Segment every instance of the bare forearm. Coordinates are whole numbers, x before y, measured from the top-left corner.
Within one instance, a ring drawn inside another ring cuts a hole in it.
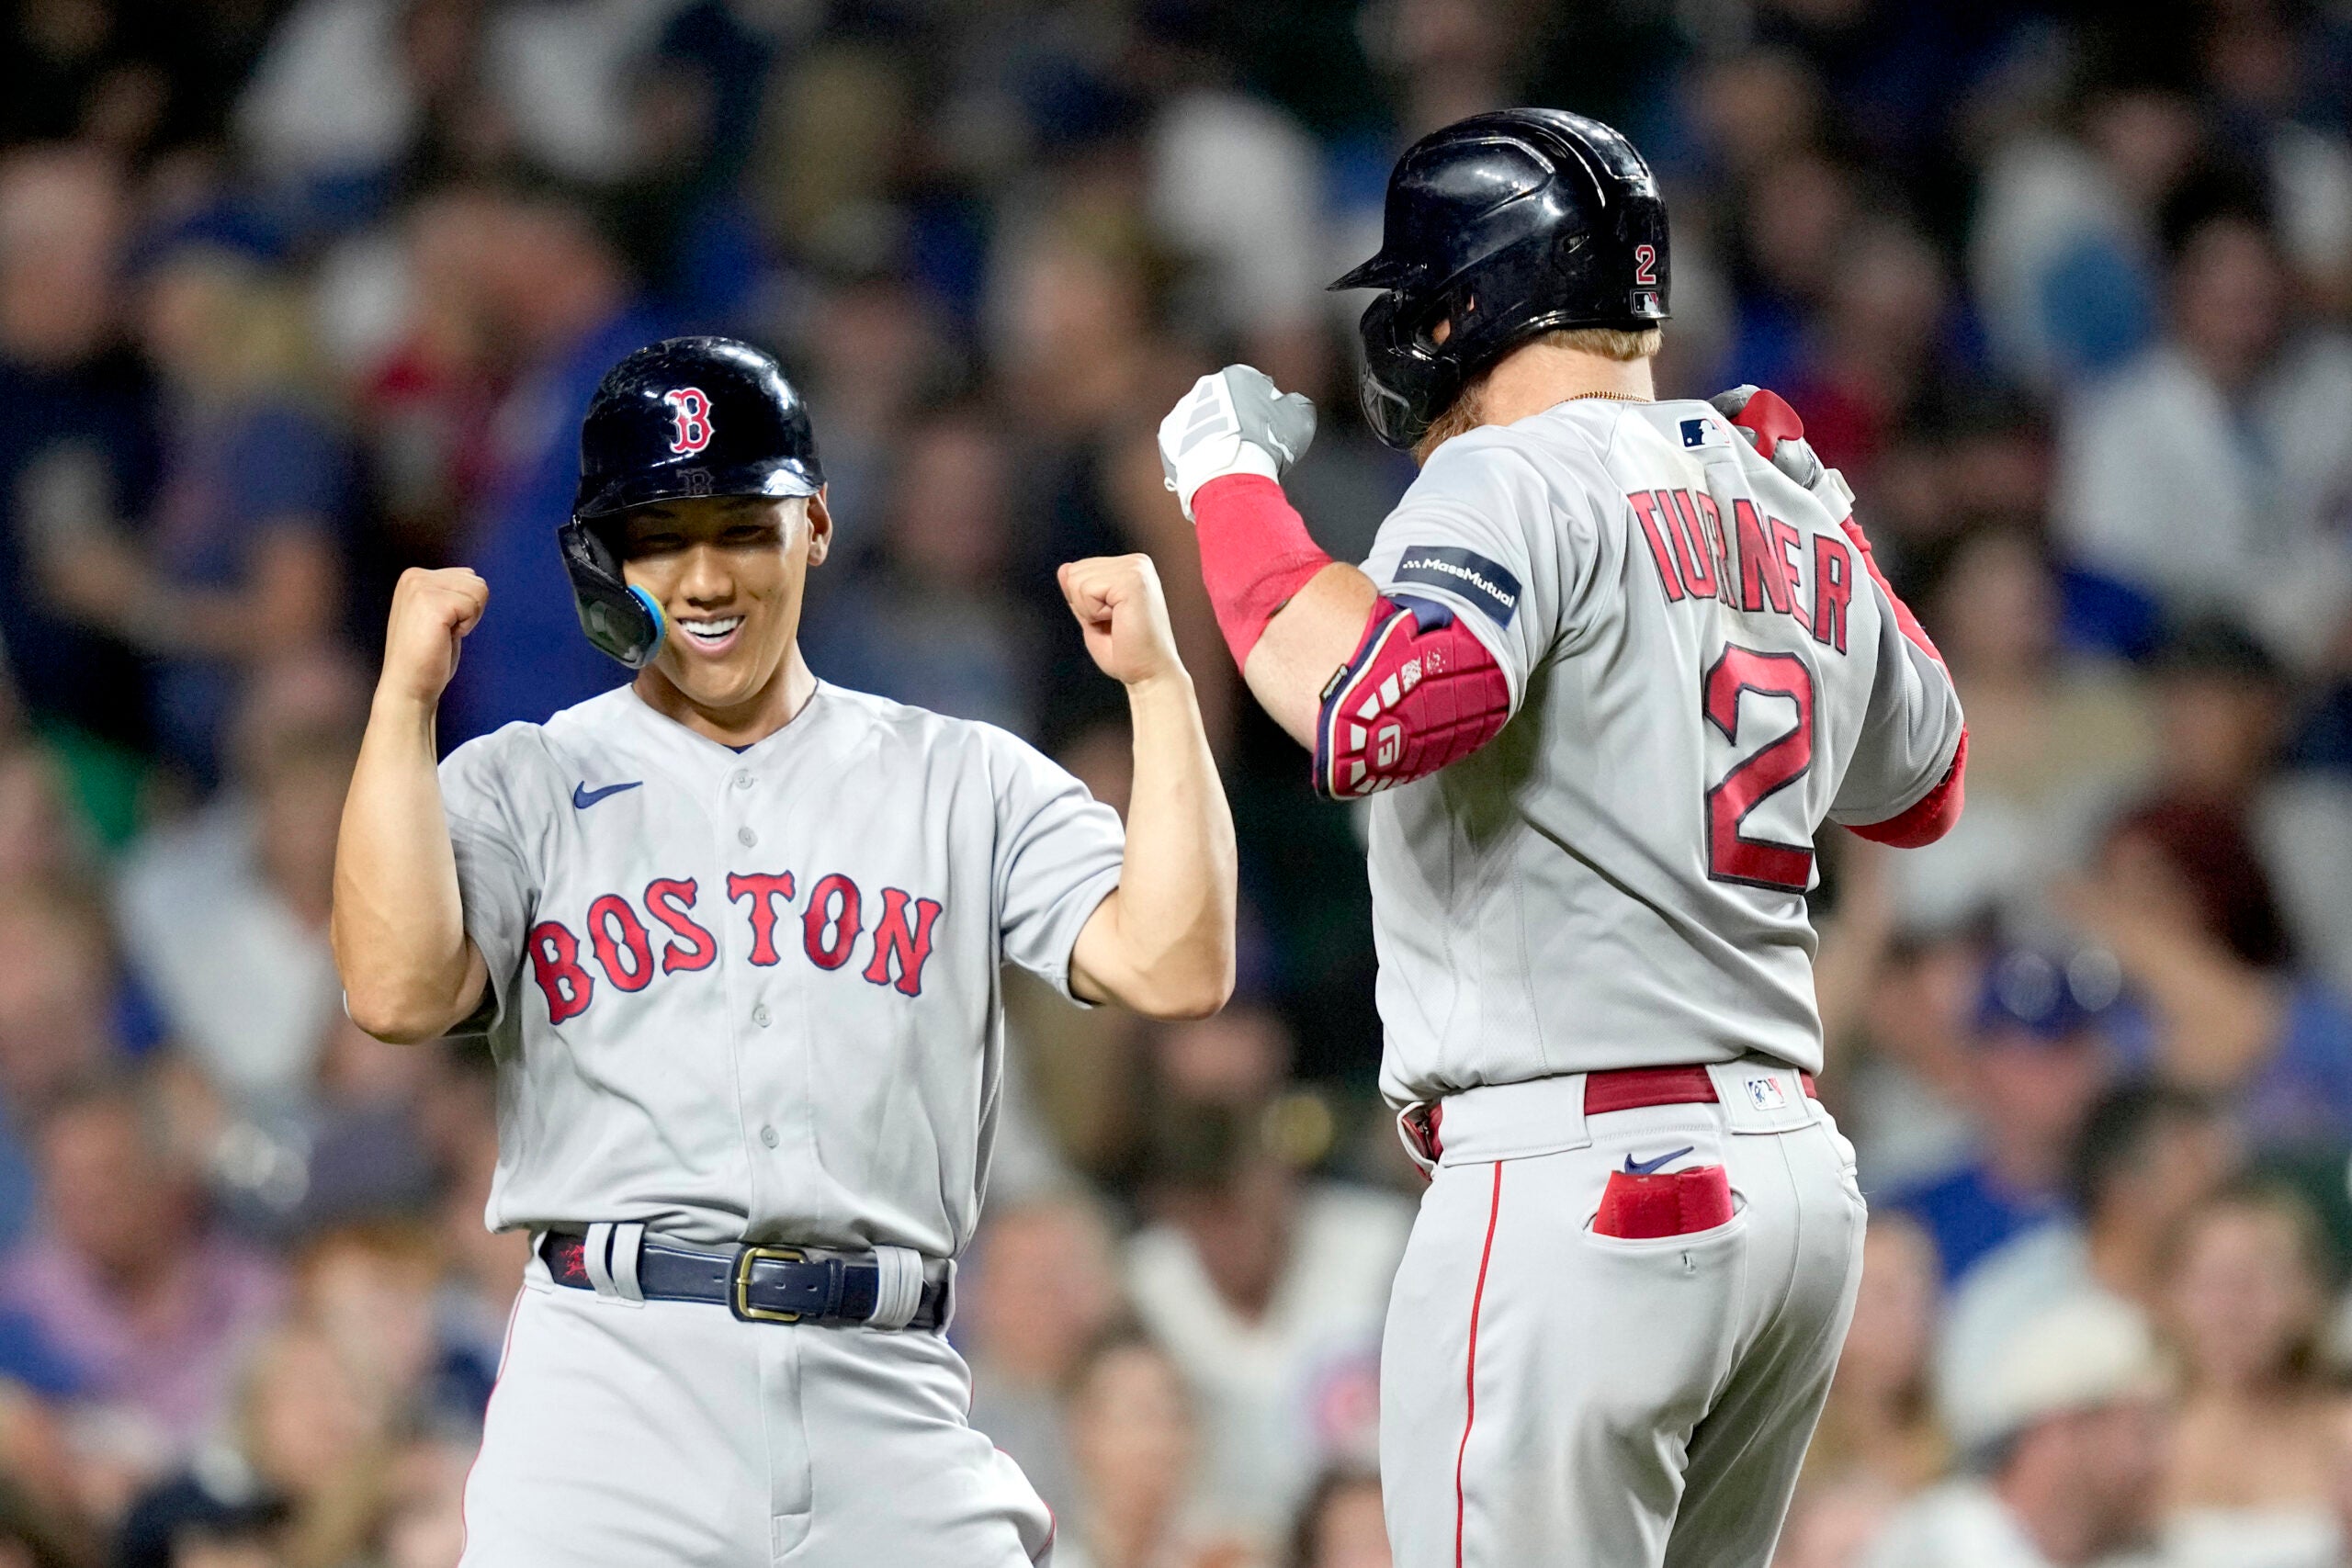
[[[1223,1006],[1233,987],[1237,857],[1231,815],[1207,744],[1190,679],[1179,673],[1128,687],[1134,738],[1135,779],[1128,812],[1121,886],[1104,904],[1102,942],[1081,942],[1080,967],[1103,995],[1155,1017],[1203,1016]]]
[[[444,1034],[475,1009],[487,979],[481,958],[465,935],[456,866],[439,787],[433,708],[411,699],[379,694],[365,736],[343,815],[336,860],[332,939],[353,1020],[381,1039],[417,1040]]]
[[[1372,581],[1354,566],[1335,562],[1320,570],[1272,619],[1248,657],[1243,678],[1266,712],[1302,746],[1314,749],[1322,692],[1336,672],[1348,663],[1362,640],[1378,592]]]

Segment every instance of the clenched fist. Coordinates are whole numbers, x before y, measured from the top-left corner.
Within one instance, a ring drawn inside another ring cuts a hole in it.
[[[1183,675],[1156,568],[1148,556],[1134,554],[1118,557],[1092,558],[1063,565],[1057,575],[1058,582],[1081,628],[1087,651],[1103,671],[1131,687],[1167,675]]]
[[[396,587],[390,616],[379,696],[409,700],[429,707],[436,703],[457,669],[460,641],[482,617],[489,594],[488,584],[474,570],[462,568],[434,570],[412,568],[403,572]]]
[[[1213,479],[1250,472],[1278,480],[1285,470],[1304,456],[1314,437],[1317,419],[1311,400],[1298,393],[1283,394],[1264,373],[1246,365],[1236,365],[1200,378],[1159,426],[1158,437],[1166,487],[1177,496],[1187,518],[1193,518],[1194,492]]]

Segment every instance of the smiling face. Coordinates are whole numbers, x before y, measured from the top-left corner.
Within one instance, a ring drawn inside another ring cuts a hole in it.
[[[657,503],[631,512],[623,519],[620,544],[626,581],[652,594],[667,620],[666,637],[644,678],[663,681],[695,707],[716,717],[742,714],[770,690],[786,665],[797,635],[807,570],[824,559],[831,524],[821,493],[808,498],[700,498]]]

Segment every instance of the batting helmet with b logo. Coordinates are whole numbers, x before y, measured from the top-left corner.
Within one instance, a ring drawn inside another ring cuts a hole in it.
[[[581,432],[580,476],[571,519],[562,526],[560,541],[583,629],[594,645],[634,670],[644,667],[658,650],[663,631],[661,612],[649,596],[627,586],[620,569],[618,542],[607,524],[630,509],[662,502],[715,496],[796,497],[816,494],[824,483],[806,405],[775,357],[751,344],[720,336],[671,338],[631,354],[606,374],[590,403]]]
[[[1360,389],[1363,411],[1375,434],[1391,446],[1410,447],[1475,377],[1516,344],[1544,332],[1585,326],[1640,331],[1668,319],[1668,214],[1652,172],[1626,138],[1599,121],[1557,109],[1517,108],[1474,116],[1430,134],[1407,151],[1390,175],[1381,252],[1331,285],[1331,289],[1382,288],[1360,321],[1366,360]]]

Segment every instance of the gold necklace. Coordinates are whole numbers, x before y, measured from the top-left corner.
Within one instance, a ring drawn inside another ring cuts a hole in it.
[[[1594,398],[1630,403],[1647,403],[1656,400],[1651,398],[1599,390],[1572,394],[1566,401]]]

